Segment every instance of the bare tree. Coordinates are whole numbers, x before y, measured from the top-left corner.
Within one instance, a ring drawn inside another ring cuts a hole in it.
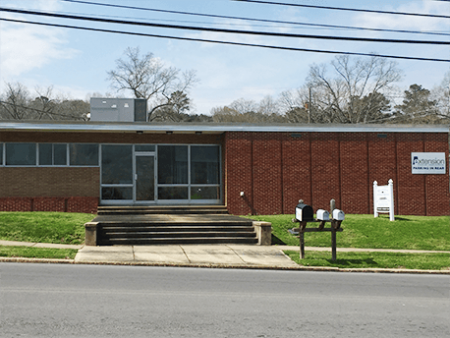
[[[311,66],[308,78],[308,86],[314,91],[313,110],[314,114],[311,118],[316,122],[341,123],[367,123],[385,117],[384,113],[389,110],[389,102],[384,94],[390,90],[394,82],[400,80],[401,75],[396,62],[376,57],[365,59],[352,59],[348,56],[338,56],[331,63],[332,76],[328,75],[329,65],[315,65]]]
[[[19,120],[28,119],[30,115],[30,112],[27,108],[28,104],[30,100],[29,93],[26,87],[19,83],[11,84],[13,83],[6,83],[6,88],[5,92],[1,94],[0,99],[1,97],[0,116],[2,119]]]
[[[149,115],[149,120],[151,120],[151,115],[159,109],[171,105],[171,94],[178,91],[186,93],[196,81],[196,75],[194,71],[180,72],[180,70],[173,67],[168,67],[158,58],[151,53],[141,55],[139,47],[134,48],[128,47],[124,53],[124,58],[116,59],[116,68],[108,72],[108,76],[112,86],[118,92],[131,92],[137,98],[143,98],[147,100],[150,108]]]
[[[270,96],[267,96],[258,103],[251,100],[240,99],[233,101],[230,105],[221,107],[216,107],[211,110],[211,114],[214,122],[233,122],[256,123],[281,123],[285,122],[285,118],[279,113],[280,107],[277,101],[273,100]]]
[[[304,87],[295,90],[285,91],[281,93],[279,101],[280,110],[284,112],[286,122],[291,123],[308,123],[309,119],[308,102],[309,104],[308,88]]]
[[[0,119],[25,120],[88,120],[87,116],[90,110],[90,106],[88,102],[80,100],[71,100],[61,95],[54,95],[52,86],[45,89],[36,88],[35,99],[31,99],[30,93],[26,87],[20,83],[12,84],[7,82],[5,92],[0,95]]]

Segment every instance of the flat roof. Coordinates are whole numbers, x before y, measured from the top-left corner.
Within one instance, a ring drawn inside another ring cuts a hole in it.
[[[165,133],[168,131],[175,133],[190,133],[201,132],[207,134],[220,134],[226,132],[290,132],[294,133],[303,132],[373,132],[396,133],[449,133],[449,125],[400,125],[396,124],[392,125],[384,124],[373,125],[369,124],[257,124],[235,123],[170,123],[122,122],[50,121],[19,121],[0,121],[0,131],[22,131],[63,132],[103,132],[107,133],[122,132]]]

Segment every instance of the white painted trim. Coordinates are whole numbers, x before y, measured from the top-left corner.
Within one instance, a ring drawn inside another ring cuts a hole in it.
[[[108,133],[121,132],[128,132],[133,133],[140,131],[147,133],[159,133],[163,134],[170,130],[174,133],[193,133],[200,131],[204,134],[220,134],[226,132],[291,132],[295,133],[302,132],[341,132],[402,133],[449,133],[449,125],[379,125],[351,124],[239,124],[225,123],[219,124],[215,123],[193,124],[188,123],[184,124],[142,123],[83,122],[54,123],[33,121],[34,122],[21,122],[12,121],[8,122],[0,122],[0,131],[43,131],[47,132],[56,131],[79,132],[104,132]]]

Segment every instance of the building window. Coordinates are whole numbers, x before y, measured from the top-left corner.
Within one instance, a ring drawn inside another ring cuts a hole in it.
[[[6,143],[6,165],[31,166],[36,166],[36,143]]]
[[[188,188],[186,187],[158,187],[158,198],[162,200],[183,200],[188,199]]]
[[[102,184],[132,184],[133,165],[132,164],[132,145],[102,145],[102,159],[101,163],[102,173]]]
[[[3,165],[3,143],[0,143],[0,165]]]
[[[191,184],[219,184],[219,147],[215,146],[191,146]]]
[[[99,162],[98,157],[99,157],[98,150],[99,146],[96,144],[70,144],[69,151],[70,149],[70,165],[75,166],[98,166]]]
[[[133,198],[133,188],[131,187],[102,187],[102,200],[132,200]]]
[[[67,166],[67,144],[39,144],[39,165],[44,166],[56,165],[63,166]]]
[[[202,186],[198,187],[191,187],[191,199],[194,200],[200,199],[201,200],[219,200],[220,198],[220,190],[219,186],[215,187],[205,186]]]
[[[154,152],[155,150],[155,145],[136,145],[135,147],[135,151],[138,152]]]
[[[188,184],[188,146],[158,146],[158,184]]]

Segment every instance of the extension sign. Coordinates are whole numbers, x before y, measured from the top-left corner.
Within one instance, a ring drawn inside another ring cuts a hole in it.
[[[411,155],[411,162],[412,174],[446,174],[446,167],[445,152],[412,152]]]

